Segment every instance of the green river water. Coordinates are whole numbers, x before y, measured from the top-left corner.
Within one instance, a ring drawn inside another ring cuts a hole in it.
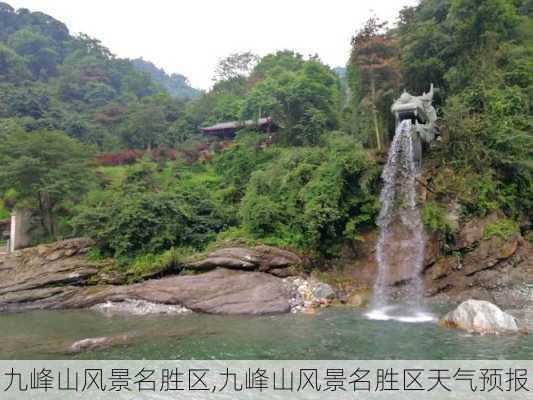
[[[352,309],[339,307],[325,310],[315,315],[294,314],[262,317],[202,315],[198,314],[143,316],[112,316],[90,311],[43,311],[0,315],[0,359],[251,359],[533,359],[533,336],[478,336],[438,327],[435,322],[405,323],[394,321],[375,321],[366,319],[363,313]],[[66,351],[72,343],[83,338],[128,335],[129,340],[106,349],[73,354]]]

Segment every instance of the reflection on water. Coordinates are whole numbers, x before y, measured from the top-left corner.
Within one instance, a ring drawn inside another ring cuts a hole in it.
[[[7,359],[89,358],[94,359],[533,359],[533,336],[477,336],[438,327],[435,322],[405,323],[394,320],[370,320],[361,312],[346,308],[332,308],[315,315],[287,315],[263,317],[228,316],[213,316],[196,314],[164,316],[110,316],[90,311],[46,311],[0,315],[0,358]],[[114,344],[111,348],[75,354],[69,353],[68,349],[73,342],[90,337],[114,336],[127,335],[127,341]]]

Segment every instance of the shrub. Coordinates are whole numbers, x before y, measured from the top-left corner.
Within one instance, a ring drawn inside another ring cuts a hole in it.
[[[378,210],[373,183],[377,180],[377,169],[353,138],[339,133],[331,133],[324,141],[324,147],[284,149],[280,156],[253,173],[240,205],[239,212],[244,230],[254,238],[271,242],[274,237],[276,242],[295,247],[312,250],[324,255],[334,255],[348,232],[351,239],[358,239],[360,234],[365,228],[373,226],[373,222]]]
[[[510,219],[504,218],[488,224],[485,228],[483,236],[483,239],[486,240],[496,236],[504,240],[508,239],[519,231],[518,223]]]
[[[210,191],[201,186],[175,184],[171,187],[159,184],[155,164],[147,162],[143,162],[130,167],[119,185],[110,187],[105,196],[92,195],[91,199],[87,198],[85,203],[78,207],[78,215],[71,221],[76,234],[89,235],[97,240],[102,251],[106,254],[123,259],[130,260],[139,255],[150,253],[157,254],[172,247],[186,247],[201,248],[216,237],[216,234],[226,226],[226,217],[220,206],[215,202]],[[93,198],[94,203],[89,202]]]
[[[175,271],[176,272],[181,269],[180,259],[194,252],[193,250],[188,248],[175,248],[173,247],[159,254],[148,253],[138,256],[126,265],[126,273],[129,277],[129,281],[138,281],[148,276]]]
[[[454,229],[453,225],[449,220],[446,214],[446,210],[445,210],[436,203],[432,201],[427,201],[424,205],[422,209],[421,215],[424,225],[432,231],[437,232],[447,233],[451,233]]]

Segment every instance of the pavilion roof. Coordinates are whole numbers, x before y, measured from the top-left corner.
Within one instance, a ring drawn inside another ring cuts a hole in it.
[[[221,131],[231,130],[235,130],[247,127],[259,126],[263,126],[268,125],[272,123],[272,117],[265,117],[257,119],[242,121],[230,121],[218,123],[211,126],[199,128],[203,133],[211,133]]]

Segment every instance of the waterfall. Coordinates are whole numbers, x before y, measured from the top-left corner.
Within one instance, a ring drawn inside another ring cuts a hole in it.
[[[416,179],[418,168],[415,159],[411,120],[405,119],[398,124],[382,176],[384,184],[380,197],[382,207],[378,218],[379,236],[376,248],[376,257],[378,269],[371,309],[366,315],[372,319],[394,319],[407,322],[419,322],[433,319],[429,314],[423,311],[421,304],[423,293],[423,283],[421,277],[426,239],[423,225],[417,204],[416,187]],[[401,304],[393,304],[391,296],[391,285],[400,285],[405,299]]]

